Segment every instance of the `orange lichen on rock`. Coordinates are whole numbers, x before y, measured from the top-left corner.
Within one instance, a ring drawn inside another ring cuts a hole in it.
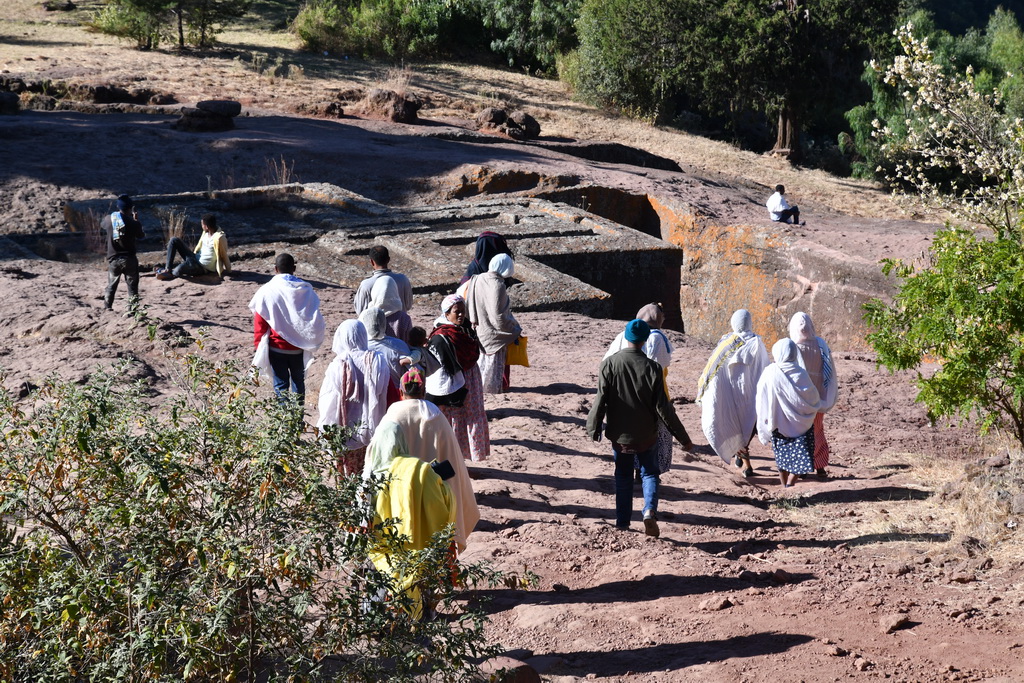
[[[651,205],[660,217],[663,239],[684,249],[680,299],[681,311],[688,333],[711,342],[717,341],[721,335],[729,331],[728,318],[732,311],[743,307],[751,313],[756,331],[770,340],[785,334],[787,321],[785,313],[779,310],[780,305],[793,298],[792,285],[773,264],[785,243],[776,234],[747,225],[720,226],[712,224],[697,214],[676,209],[650,197]]]

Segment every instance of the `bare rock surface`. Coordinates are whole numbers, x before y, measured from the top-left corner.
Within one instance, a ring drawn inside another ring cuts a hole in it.
[[[729,328],[724,310],[757,294],[764,279],[741,277],[736,262],[779,279],[784,305],[807,307],[825,337],[853,345],[856,310],[838,305],[843,278],[867,284],[883,256],[915,256],[927,247],[934,225],[854,217],[800,201],[808,226],[771,226],[763,214],[767,187],[682,167],[681,171],[585,159],[537,144],[440,139],[435,131],[467,131],[472,122],[414,127],[384,121],[307,119],[266,111],[237,119],[236,129],[214,136],[170,129],[175,117],[127,112],[96,116],[66,111],[27,111],[0,120],[0,219],[4,235],[63,230],[63,202],[130,194],[171,193],[250,185],[270,159],[286,158],[302,180],[331,182],[387,204],[408,205],[449,197],[462,180],[529,196],[586,186],[616,190],[577,195],[609,211],[648,217],[671,205],[696,220],[666,233],[684,246],[699,278],[690,284],[738,292],[736,300],[718,299],[718,308],[687,334],[668,332],[676,351],[667,381],[677,410],[699,449],[688,461],[677,448],[672,469],[662,477],[659,540],[643,536],[638,514],[629,533],[613,528],[614,489],[609,447],[589,440],[583,427],[595,390],[598,362],[623,323],[558,312],[518,314],[530,341],[531,369],[514,368],[511,393],[486,397],[493,445],[490,460],[470,465],[482,515],[465,558],[488,561],[513,574],[528,569],[540,576],[535,588],[483,590],[493,640],[529,651],[552,683],[597,679],[634,682],[828,680],[874,677],[908,681],[1024,681],[1019,629],[1024,601],[1018,557],[981,569],[995,549],[953,542],[938,520],[907,527],[902,520],[927,519],[942,505],[915,471],[923,461],[978,461],[983,455],[970,431],[932,424],[915,401],[911,374],[879,371],[870,352],[854,349],[836,353],[841,398],[824,423],[834,452],[830,479],[801,481],[791,496],[780,492],[769,447],[751,444],[755,476],[743,480],[703,445],[699,408],[690,401],[712,342]],[[101,263],[71,264],[40,259],[1,236],[0,267],[3,386],[20,394],[54,371],[74,380],[127,358],[138,361],[132,375],[153,384],[155,411],[176,391],[166,342],[205,331],[205,353],[220,359],[252,357],[251,318],[245,303],[272,272],[273,252],[291,248],[286,242],[232,250],[235,273],[221,282],[209,278],[163,282],[143,276],[142,299],[158,328],[153,340],[146,325],[123,316],[123,290],[109,313],[100,300],[107,276]],[[330,330],[352,315],[351,290],[314,279]],[[325,347],[309,371],[307,420],[315,420],[314,400],[331,354]],[[436,316],[438,296],[423,294],[412,312],[415,324],[427,327]],[[915,625],[881,634],[882,614],[912,609]],[[701,602],[727,595],[731,608],[704,613]],[[737,225],[751,229],[750,241],[735,240]],[[710,276],[732,267],[732,279]],[[746,253],[757,263],[728,260]],[[758,327],[773,342],[774,328]],[[231,237],[230,215],[221,223]]]
[[[867,298],[891,294],[891,283],[881,275],[877,262],[883,257],[915,257],[926,249],[935,226],[915,222],[851,217],[804,204],[808,226],[786,226],[768,222],[763,205],[766,188],[654,163],[646,151],[643,158],[594,161],[577,157],[581,150],[620,149],[622,144],[547,142],[525,145],[491,139],[486,146],[454,134],[464,129],[452,124],[413,126],[374,120],[329,121],[290,117],[267,111],[246,111],[249,116],[230,118],[198,108],[184,108],[174,131],[168,117],[127,111],[100,117],[63,111],[32,111],[0,119],[0,203],[5,231],[62,230],[61,202],[122,194],[154,194],[264,184],[267,166],[283,159],[302,179],[331,182],[387,204],[425,203],[443,196],[472,196],[477,192],[461,190],[463,179],[479,176],[535,178],[509,188],[520,195],[547,196],[571,177],[575,194],[561,200],[675,243],[686,251],[681,306],[688,331],[710,342],[723,333],[715,316],[742,306],[752,311],[756,326],[772,337],[783,334],[790,315],[802,309],[812,314],[818,331],[838,350],[864,351],[864,327],[858,308]],[[24,108],[56,109],[62,100],[26,90],[21,103]],[[201,136],[211,131],[221,131],[215,141]],[[443,139],[446,130],[459,139]]]

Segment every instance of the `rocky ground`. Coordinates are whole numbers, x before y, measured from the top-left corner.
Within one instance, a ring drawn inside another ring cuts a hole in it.
[[[911,375],[880,372],[869,354],[839,350],[840,401],[825,422],[835,456],[830,481],[807,480],[783,496],[767,447],[754,443],[755,477],[744,481],[704,446],[687,462],[680,451],[662,482],[662,538],[613,529],[612,467],[607,446],[588,441],[583,426],[594,392],[598,362],[622,323],[553,313],[519,315],[531,342],[531,369],[515,368],[511,393],[488,398],[493,458],[472,466],[482,517],[466,557],[540,576],[537,587],[478,595],[491,617],[490,635],[552,681],[829,681],[847,679],[1024,681],[1024,590],[1020,544],[987,545],[963,535],[960,508],[935,492],[968,462],[996,455],[997,445],[979,442],[971,430],[931,425],[914,398]],[[876,188],[787,167],[781,162],[712,146],[697,138],[605,117],[553,94],[554,86],[515,74],[437,66],[419,69],[419,85],[434,97],[433,119],[416,128],[361,117],[330,120],[293,117],[292,105],[342,88],[310,65],[305,80],[274,81],[219,56],[135,53],[71,27],[11,20],[12,3],[0,9],[6,76],[94,79],[111,73],[126,83],[133,72],[186,102],[225,94],[242,100],[247,110],[230,133],[198,134],[171,130],[175,116],[30,112],[0,119],[0,233],[62,231],[62,203],[75,199],[241,186],[275,180],[267,161],[285,159],[299,180],[332,182],[382,202],[400,204],[443,199],[473,168],[527,169],[544,176],[575,175],[588,182],[679,199],[726,223],[763,220],[764,187],[783,180],[810,223],[792,233],[793,240],[831,247],[853,260],[874,262],[887,255],[914,256],[926,249],[932,226],[898,220]],[[159,400],[175,391],[161,342],[151,340],[145,323],[102,308],[103,268],[31,259],[0,235],[2,385],[21,392],[52,371],[74,379],[123,358],[136,359],[137,376],[150,378]],[[218,359],[249,357],[252,323],[245,303],[272,270],[269,257],[236,258],[236,272],[223,282],[143,279],[142,297],[162,337],[206,328],[205,352]],[[661,153],[681,163],[683,174],[584,161],[536,145],[467,143],[435,137],[442,127],[469,128],[470,106],[459,107],[467,91],[506,92],[511,86],[551,138],[601,136]],[[669,380],[678,411],[696,443],[703,444],[693,390],[711,346],[671,332],[676,349]],[[316,281],[331,330],[351,314],[351,290]],[[413,313],[417,325],[432,321],[437,301],[419,300]],[[311,371],[310,394],[314,397],[330,354],[325,349]],[[365,86],[372,75],[353,66],[351,79]]]
[[[756,475],[745,481],[703,446],[691,461],[677,448],[672,470],[662,477],[662,538],[644,537],[638,515],[632,532],[614,530],[612,466],[607,446],[588,440],[583,425],[593,396],[599,359],[622,323],[567,314],[520,314],[531,341],[531,368],[515,368],[511,393],[487,398],[492,440],[492,459],[472,466],[482,517],[465,556],[517,573],[533,571],[540,583],[526,590],[499,589],[478,595],[491,618],[490,635],[553,681],[601,680],[826,681],[853,678],[913,681],[984,680],[1018,681],[1024,677],[1020,621],[1024,606],[1019,557],[953,536],[955,521],[948,505],[935,498],[928,463],[976,459],[984,455],[977,439],[965,430],[930,426],[921,407],[914,404],[908,376],[878,372],[869,356],[839,353],[840,401],[825,423],[835,457],[830,481],[808,480],[786,496],[778,486],[768,446],[752,446]],[[272,269],[269,259],[238,263],[236,273],[219,284],[213,279],[160,281],[144,276],[141,292],[151,318],[162,322],[154,342],[145,325],[123,315],[121,298],[112,313],[102,309],[103,271],[40,260],[4,260],[0,266],[5,301],[0,320],[7,334],[0,348],[5,387],[15,391],[53,371],[74,379],[119,359],[137,359],[136,375],[152,380],[158,399],[175,391],[160,338],[205,328],[205,352],[216,358],[247,358],[251,351],[251,321],[245,304]],[[702,444],[698,407],[690,401],[709,346],[670,331],[676,350],[668,379],[678,412],[697,444]],[[316,282],[331,329],[349,316],[352,292],[331,283]],[[314,397],[329,359],[325,350],[310,371],[309,392]],[[420,300],[413,321],[428,325],[436,302]],[[315,404],[307,401],[307,417],[314,419]]]

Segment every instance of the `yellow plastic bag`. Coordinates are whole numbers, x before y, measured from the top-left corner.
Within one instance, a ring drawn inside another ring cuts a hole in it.
[[[506,358],[506,365],[517,365],[526,367],[530,366],[527,347],[528,338],[525,336],[520,336],[518,340],[508,344]]]

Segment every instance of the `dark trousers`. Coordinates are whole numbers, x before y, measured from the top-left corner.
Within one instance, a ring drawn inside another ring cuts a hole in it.
[[[198,259],[194,252],[188,249],[184,241],[178,237],[173,237],[168,241],[165,268],[169,271],[176,277],[201,275],[207,272]],[[173,265],[175,255],[182,257],[182,263],[175,268]]]
[[[129,295],[129,309],[133,309],[137,306],[139,298],[139,265],[137,256],[130,255],[121,257],[114,257],[108,261],[108,284],[105,291],[104,301],[106,309],[111,309],[118,285],[123,274]]]
[[[800,221],[799,216],[799,211],[798,207],[794,206],[780,212],[780,222],[787,223],[799,224]]]
[[[279,398],[290,389],[295,394],[301,403],[304,399],[305,390],[304,377],[304,353],[282,353],[270,348],[269,353],[269,360],[273,373],[273,384],[275,393]]]

